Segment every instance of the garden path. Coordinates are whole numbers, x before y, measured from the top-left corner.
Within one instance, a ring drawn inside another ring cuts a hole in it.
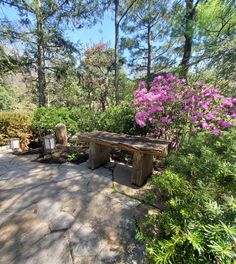
[[[14,156],[9,149],[2,147],[0,151],[0,263],[7,264],[51,264],[110,263],[143,263],[144,251],[144,246],[135,240],[136,226],[136,220],[149,210],[137,200],[132,199],[115,191],[113,187],[120,186],[131,194],[137,191],[134,187],[128,185],[129,179],[127,179],[127,185],[120,183],[119,179],[126,179],[129,168],[117,165],[115,171],[110,168],[102,168],[92,171],[86,168],[86,162],[79,165],[67,163],[61,165],[57,164],[44,164],[32,161],[37,157],[34,155]],[[114,176],[119,180],[114,185]]]

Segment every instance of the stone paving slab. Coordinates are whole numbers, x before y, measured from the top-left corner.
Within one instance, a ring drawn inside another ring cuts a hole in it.
[[[129,194],[136,192],[136,187],[121,184],[129,175],[129,171],[118,166],[113,173],[114,165],[92,171],[87,168],[86,162],[80,165],[70,164],[44,164],[35,162],[36,155],[18,156],[13,155],[8,148],[0,148],[0,263],[7,264],[54,264],[109,263],[136,263],[140,264],[144,262],[144,246],[135,240],[136,228],[135,218],[139,211],[140,202],[114,191],[117,186]]]

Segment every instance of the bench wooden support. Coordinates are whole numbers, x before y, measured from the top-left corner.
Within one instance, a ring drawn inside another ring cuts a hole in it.
[[[110,160],[110,150],[113,148],[117,148],[122,150],[129,151],[133,153],[133,168],[131,182],[138,186],[142,186],[145,182],[148,176],[152,174],[153,168],[153,156],[163,157],[167,156],[169,148],[169,141],[158,140],[151,138],[145,138],[136,136],[132,136],[121,134],[112,133],[101,131],[95,131],[93,132],[84,133],[78,137],[81,141],[90,143],[89,158],[89,168],[95,169],[109,162]]]
[[[131,181],[133,185],[134,184],[138,186],[142,186],[145,182],[148,176],[152,174],[153,168],[153,155],[149,154],[145,154],[141,152],[134,152],[133,159],[133,168]]]
[[[110,152],[111,148],[107,146],[102,146],[104,145],[93,143],[95,142],[90,142],[89,153],[89,168],[93,170],[109,162],[110,160]]]

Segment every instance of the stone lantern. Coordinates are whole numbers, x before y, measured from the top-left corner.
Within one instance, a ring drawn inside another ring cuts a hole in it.
[[[11,139],[10,148],[14,151],[19,151],[20,149],[20,139],[18,138],[13,138]]]
[[[46,135],[48,136],[44,136],[43,140],[44,150],[46,152],[52,152],[53,149],[55,149],[55,137],[52,135]]]

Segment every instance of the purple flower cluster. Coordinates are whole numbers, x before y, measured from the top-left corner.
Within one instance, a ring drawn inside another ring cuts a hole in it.
[[[156,130],[156,135],[160,136],[167,132],[171,133],[175,137],[183,135],[184,131],[192,132],[206,130],[210,131],[214,135],[223,135],[223,131],[233,126],[234,124],[233,119],[236,119],[236,98],[227,98],[220,94],[219,89],[207,87],[203,83],[199,82],[191,86],[188,85],[186,79],[179,79],[170,73],[165,76],[157,76],[153,81],[150,89],[148,92],[145,81],[140,82],[139,90],[136,90],[134,95],[135,101],[133,105],[136,109],[137,112],[135,118],[137,123],[142,127],[146,126],[147,122],[155,124]]]

